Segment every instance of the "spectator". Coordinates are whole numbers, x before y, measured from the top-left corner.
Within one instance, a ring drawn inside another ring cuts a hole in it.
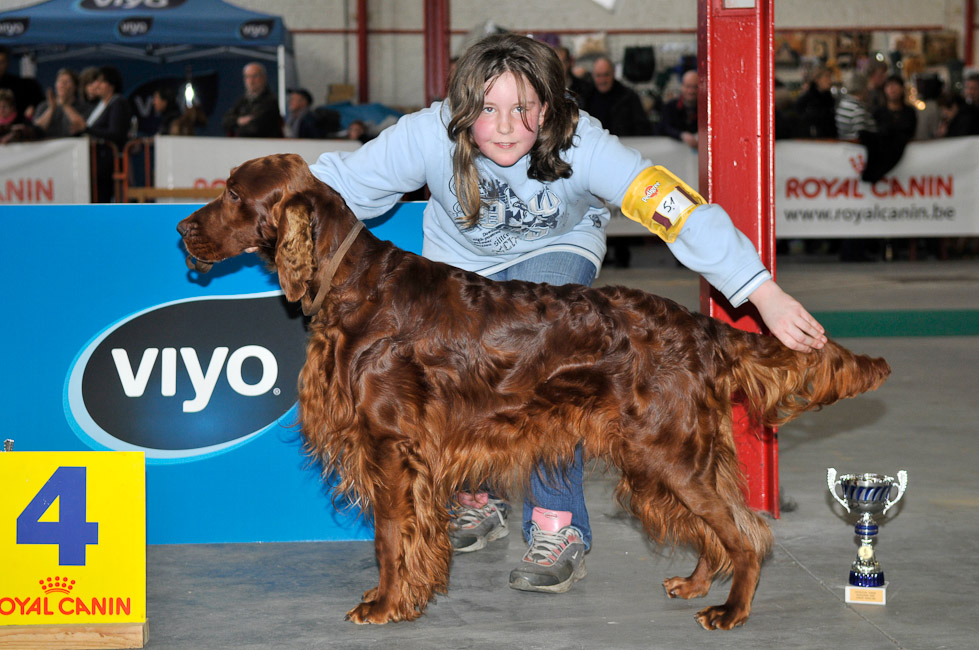
[[[22,120],[27,121],[32,120],[37,105],[44,100],[44,93],[40,85],[35,79],[23,77],[10,73],[8,69],[10,64],[11,52],[10,48],[4,45],[0,45],[0,90],[5,88],[12,91],[16,104],[16,113]]]
[[[867,102],[869,94],[869,90],[866,77],[859,73],[854,73],[845,87],[845,93],[836,108],[835,119],[839,140],[860,141],[860,132],[875,132],[876,128],[871,111],[869,110]]]
[[[867,106],[872,113],[881,108],[886,104],[886,98],[884,95],[883,87],[888,77],[889,68],[886,62],[875,58],[869,61],[866,67],[865,72],[868,90],[866,100]]]
[[[678,98],[668,101],[663,108],[660,129],[662,134],[680,141],[696,149],[698,145],[698,111],[697,102],[699,90],[699,80],[698,73],[694,70],[689,70],[681,77],[681,92]]]
[[[39,130],[38,137],[57,138],[71,137],[80,133],[86,128],[86,121],[82,114],[82,106],[78,91],[78,76],[74,71],[68,68],[62,68],[56,74],[55,89],[47,89],[47,99],[37,107],[34,124]]]
[[[346,138],[352,140],[356,140],[362,143],[362,144],[372,139],[368,126],[363,120],[353,120],[346,130]]]
[[[198,127],[204,128],[207,124],[207,115],[201,106],[195,103],[182,112],[178,118],[172,122],[169,132],[170,135],[192,136],[197,134]]]
[[[968,105],[963,96],[953,92],[946,92],[939,97],[938,103],[942,116],[942,120],[937,131],[937,137],[957,137],[979,135],[979,107]]]
[[[585,100],[583,109],[600,121],[603,127],[615,136],[639,136],[652,134],[652,126],[643,107],[639,95],[634,91],[614,78],[614,65],[608,57],[600,56],[594,61],[592,73],[594,89]]]
[[[96,149],[96,193],[95,202],[101,203],[110,202],[114,196],[113,181],[113,172],[116,153],[121,152],[127,141],[133,115],[128,102],[120,93],[122,88],[122,76],[117,68],[109,66],[99,68],[99,75],[95,83],[94,88],[99,101],[87,119],[86,133],[92,137],[115,145],[99,144]]]
[[[309,91],[304,88],[295,88],[288,91],[288,112],[285,125],[285,136],[292,138],[320,138],[324,136],[317,126],[315,117],[311,109],[313,99]]]
[[[869,95],[867,79],[863,74],[854,73],[845,87],[846,94],[841,99],[836,110],[836,121],[838,136],[841,140],[856,141],[864,144],[867,150],[867,158],[863,172],[873,169],[875,164],[876,125],[866,102]],[[864,239],[847,239],[842,242],[840,248],[840,260],[847,262],[861,262],[873,260],[880,242],[869,242]]]
[[[900,76],[895,75],[887,78],[883,87],[886,103],[873,114],[877,132],[874,136],[865,138],[868,149],[867,164],[861,177],[864,181],[872,183],[876,182],[897,165],[902,157],[907,144],[914,136],[917,125],[916,111],[905,99],[906,91],[904,81]]]
[[[917,83],[918,91],[918,98],[923,104],[923,108],[918,112],[917,126],[914,140],[929,140],[937,137],[937,130],[941,121],[941,113],[937,101],[943,90],[943,81],[936,75],[919,78]]]
[[[174,125],[181,115],[180,109],[177,103],[177,99],[176,92],[172,86],[160,86],[154,92],[152,98],[153,115],[156,122],[155,127],[151,132],[155,135],[168,135],[173,134]]]
[[[796,112],[801,122],[802,127],[800,137],[819,139],[836,139],[838,134],[835,121],[835,100],[831,91],[833,83],[831,70],[821,66],[814,70],[805,90],[796,101]]]
[[[574,59],[568,48],[560,45],[553,48],[555,51],[565,70],[566,85],[580,109],[584,107],[585,100],[594,90],[594,86],[587,76],[574,73]]]
[[[97,93],[97,87],[100,70],[98,67],[92,66],[83,69],[79,75],[80,98],[83,117],[87,118],[100,100]]]
[[[261,63],[253,62],[243,66],[243,79],[246,93],[223,116],[222,125],[227,135],[241,137],[282,137],[282,118],[279,111],[277,99],[269,89],[265,67]]]
[[[0,88],[0,144],[5,144],[33,139],[34,131],[29,121],[17,110],[16,99],[13,91],[8,88]]]
[[[965,79],[963,83],[963,96],[965,103],[971,106],[979,107],[979,73],[970,73]]]

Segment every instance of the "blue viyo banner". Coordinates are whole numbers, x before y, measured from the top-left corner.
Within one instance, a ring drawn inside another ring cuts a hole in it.
[[[0,220],[11,242],[0,261],[5,285],[3,332],[5,370],[0,377],[7,419],[1,437],[15,440],[15,451],[142,451],[146,459],[147,540],[149,544],[371,539],[372,527],[354,510],[336,509],[316,467],[304,455],[296,416],[297,378],[305,359],[306,323],[300,311],[283,299],[275,276],[256,255],[245,255],[216,265],[206,276],[187,270],[176,224],[199,205],[0,206]],[[423,204],[406,203],[367,224],[376,235],[414,252],[421,252]]]

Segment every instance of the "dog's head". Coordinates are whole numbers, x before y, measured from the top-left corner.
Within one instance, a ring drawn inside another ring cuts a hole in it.
[[[276,154],[248,161],[232,170],[223,194],[179,223],[177,227],[188,253],[188,266],[206,273],[214,263],[247,252],[256,252],[274,263],[279,275],[279,282],[288,300],[308,302],[309,284],[317,267],[316,231],[322,228],[317,215],[342,212],[350,216],[341,221],[352,221],[353,216],[337,193],[312,175],[305,161],[296,154]]]

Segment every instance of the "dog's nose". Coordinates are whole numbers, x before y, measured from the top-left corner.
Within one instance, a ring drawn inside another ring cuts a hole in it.
[[[190,230],[190,224],[188,218],[178,223],[177,228],[178,232],[182,237],[187,235]]]

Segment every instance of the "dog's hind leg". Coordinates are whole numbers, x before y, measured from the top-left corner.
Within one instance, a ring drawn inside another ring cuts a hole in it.
[[[374,488],[375,549],[379,572],[378,587],[365,592],[363,601],[347,613],[347,619],[359,623],[382,623],[415,619],[421,616],[434,594],[446,591],[452,552],[447,530],[448,522],[448,508],[436,498],[427,473],[421,471],[416,458],[405,451],[402,443],[385,445],[394,453],[379,454],[377,483]]]
[[[630,507],[643,523],[650,535],[657,539],[667,538],[696,545],[702,554],[691,576],[670,578],[663,583],[670,597],[691,598],[706,595],[716,574],[730,569],[733,574],[731,588],[727,601],[722,605],[705,608],[697,613],[697,620],[706,629],[730,629],[747,621],[760,573],[761,563],[771,544],[771,533],[759,516],[747,507],[736,483],[736,476],[726,465],[737,462],[732,450],[729,454],[721,450],[713,460],[723,466],[697,471],[688,468],[682,473],[675,470],[683,463],[663,459],[671,468],[638,465],[623,469],[624,481],[618,492],[629,494]]]
[[[706,555],[702,554],[692,574],[687,577],[674,577],[664,580],[663,585],[669,598],[691,599],[706,596],[711,586],[713,577],[717,572],[717,568],[712,566]]]

